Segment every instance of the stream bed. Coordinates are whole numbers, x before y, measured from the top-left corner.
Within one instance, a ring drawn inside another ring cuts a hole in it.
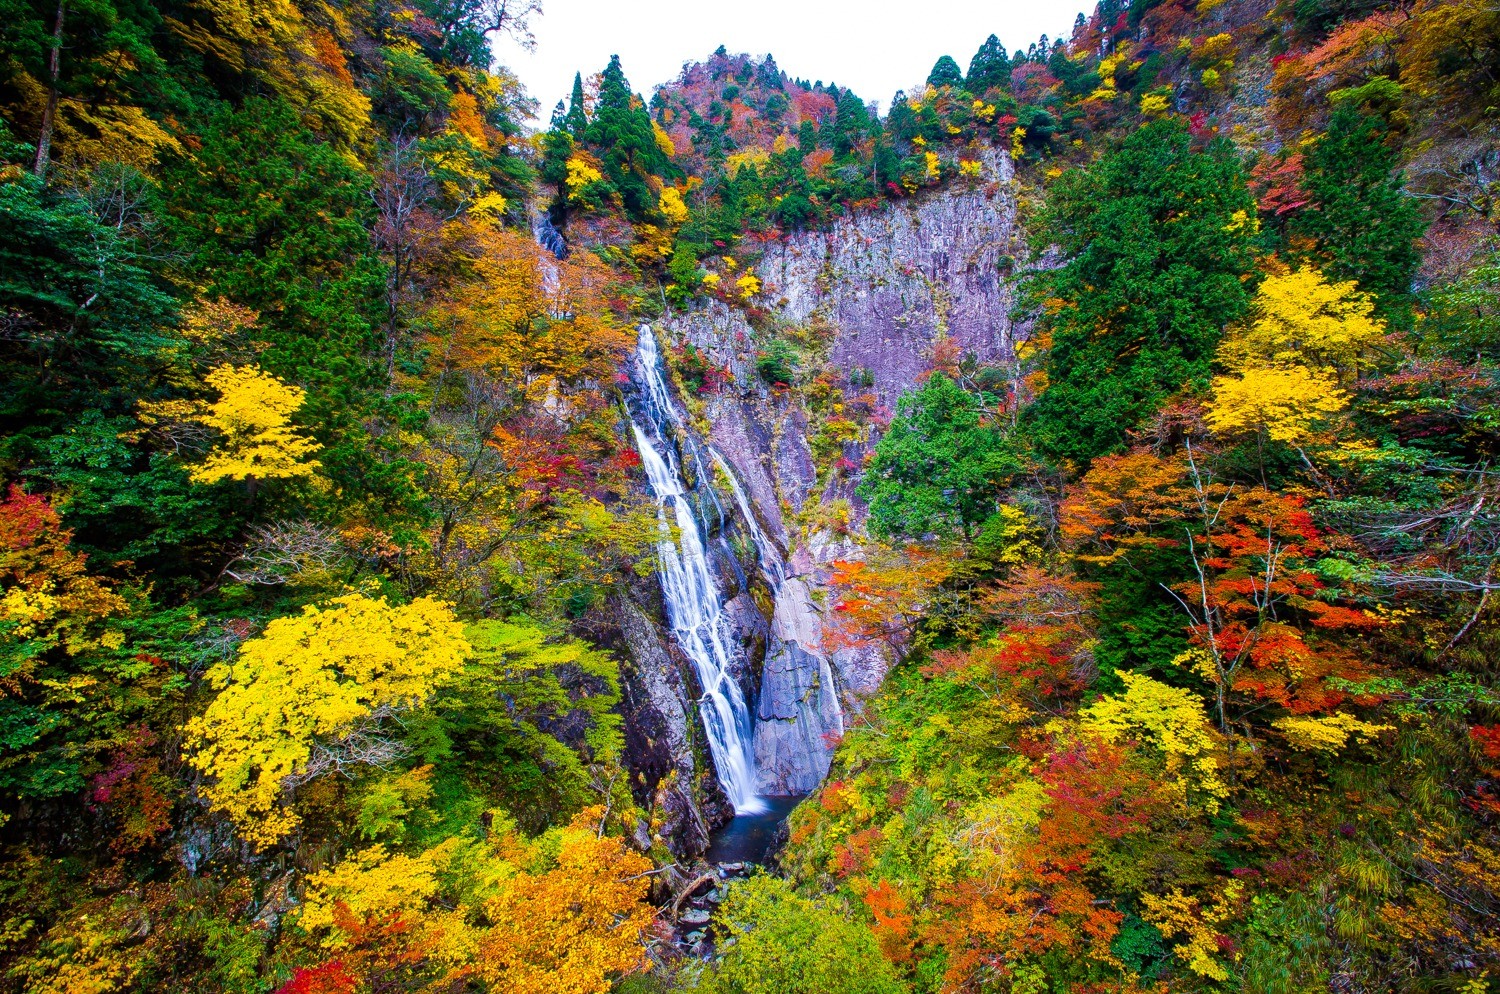
[[[786,819],[804,796],[756,797],[763,809],[737,815],[727,824],[712,834],[709,849],[703,857],[707,870],[678,900],[680,907],[673,923],[674,942],[683,954],[706,960],[715,955],[717,942],[714,918],[732,883],[744,878],[773,859],[778,845],[785,837],[783,830]]]

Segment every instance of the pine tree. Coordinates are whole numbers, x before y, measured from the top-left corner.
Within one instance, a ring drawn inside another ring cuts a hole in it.
[[[804,156],[812,153],[817,148],[817,131],[814,122],[809,119],[803,119],[799,125],[797,138],[799,152]]]
[[[950,86],[961,86],[963,82],[963,75],[956,61],[950,55],[943,55],[937,60],[927,80],[928,85],[937,87]]]
[[[1382,117],[1364,111],[1346,101],[1333,113],[1327,132],[1307,154],[1304,184],[1313,201],[1311,208],[1298,212],[1287,227],[1289,235],[1312,239],[1318,245],[1312,256],[1332,280],[1356,280],[1362,289],[1377,296],[1380,316],[1397,319],[1410,311],[1412,283],[1421,257],[1416,243],[1425,227],[1412,200],[1403,193],[1403,175],[1395,169],[1398,152],[1387,143],[1388,128]]]
[[[583,85],[580,73],[576,73],[566,117],[566,128],[577,139],[582,136],[588,124]]]
[[[758,85],[767,89],[779,91],[784,89],[779,68],[772,56],[768,54],[766,58],[758,67],[756,77]]]
[[[835,153],[840,156],[848,155],[869,128],[870,122],[868,112],[862,101],[850,91],[846,90],[838,100],[833,144]]]
[[[166,173],[172,194],[172,227],[182,262],[190,271],[214,274],[208,292],[248,305],[253,302],[261,312],[267,344],[259,360],[270,371],[308,384],[322,378],[345,389],[359,379],[363,356],[374,343],[372,332],[386,274],[371,245],[368,229],[373,211],[367,174],[303,127],[290,105],[256,98],[246,101],[238,110],[221,112],[201,133],[202,144],[195,156],[172,162]]]
[[[1197,151],[1186,126],[1176,120],[1147,124],[1087,171],[1067,174],[1056,184],[1043,220],[1046,236],[1037,243],[1056,243],[1069,261],[1027,280],[1028,297],[1041,312],[1038,331],[1052,339],[1044,370],[1050,385],[1028,412],[1042,448],[1055,456],[1084,461],[1121,446],[1128,431],[1186,383],[1206,383],[1223,326],[1244,316],[1250,299],[1245,282],[1253,268],[1252,235],[1253,202],[1232,147],[1223,140]]]
[[[618,57],[614,55],[603,73],[594,118],[588,125],[586,138],[605,164],[611,182],[620,193],[627,211],[640,218],[654,208],[656,199],[645,181],[645,175],[659,171],[665,158],[657,144],[653,126],[644,104],[630,90]]]
[[[976,95],[981,94],[992,88],[1008,88],[1010,76],[1011,66],[1004,47],[996,35],[991,34],[978,50],[971,61],[966,82],[966,88]]]
[[[551,126],[542,138],[542,159],[539,175],[542,181],[552,185],[557,192],[556,206],[563,204],[566,194],[567,163],[575,147],[575,142],[568,123],[568,116],[565,112],[563,102],[559,101],[553,113]]]

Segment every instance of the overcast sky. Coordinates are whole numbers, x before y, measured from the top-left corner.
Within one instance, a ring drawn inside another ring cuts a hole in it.
[[[611,54],[619,54],[633,89],[649,98],[655,87],[676,77],[684,62],[702,60],[722,43],[731,52],[747,52],[757,57],[772,53],[781,69],[793,76],[851,87],[864,99],[878,101],[884,110],[895,91],[923,82],[938,56],[951,54],[963,69],[988,34],[996,33],[1009,50],[1024,48],[1044,33],[1053,38],[1070,34],[1076,14],[1094,0],[899,0],[696,0],[545,0],[545,13],[533,22],[537,51],[528,54],[506,40],[496,44],[498,60],[513,67],[539,105],[539,115],[544,125],[554,104],[568,95],[575,70],[588,75],[605,67]]]

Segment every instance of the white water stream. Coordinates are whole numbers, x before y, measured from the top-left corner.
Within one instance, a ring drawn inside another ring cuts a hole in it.
[[[667,431],[678,424],[653,332],[644,325],[640,327],[636,356],[639,380],[657,437],[632,419],[635,443],[657,503],[662,537],[658,543],[661,588],[674,638],[693,663],[703,692],[698,702],[715,767],[727,796],[739,815],[765,811],[765,803],[756,793],[756,773],[752,737],[752,718],[744,696],[734,675],[727,623],[721,609],[721,596],[708,565],[701,531]]]
[[[728,482],[735,500],[756,547],[761,568],[767,573],[774,592],[779,591],[786,578],[784,563],[779,551],[766,535],[756,519],[744,489],[728,462],[718,451],[710,448],[711,456]]]

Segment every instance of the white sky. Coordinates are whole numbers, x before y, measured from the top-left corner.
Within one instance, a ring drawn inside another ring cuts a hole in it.
[[[699,0],[545,0],[545,12],[533,22],[537,51],[528,54],[507,40],[496,43],[497,58],[516,72],[538,103],[543,126],[556,102],[567,97],[576,70],[587,76],[604,68],[611,54],[618,54],[633,89],[649,98],[655,87],[676,77],[685,62],[702,60],[723,43],[731,53],[773,54],[780,68],[792,76],[850,87],[863,99],[885,107],[896,90],[922,83],[939,55],[950,54],[965,72],[971,57],[990,32],[997,34],[1008,50],[1023,49],[1041,35],[1068,37],[1078,11],[1093,8],[1092,0],[804,0]]]

